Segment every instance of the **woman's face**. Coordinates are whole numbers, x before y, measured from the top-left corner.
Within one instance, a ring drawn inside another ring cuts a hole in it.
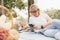
[[[31,14],[36,17],[40,16],[39,15],[39,11],[38,10],[36,11],[31,11]]]

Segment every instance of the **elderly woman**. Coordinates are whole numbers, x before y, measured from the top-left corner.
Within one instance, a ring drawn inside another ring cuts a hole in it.
[[[53,37],[60,40],[60,38],[58,36],[60,35],[59,32],[60,34],[59,30],[60,26],[59,28],[60,24],[59,26],[60,22],[60,20],[53,20],[52,22],[52,20],[47,14],[43,13],[41,13],[39,7],[37,5],[33,4],[30,6],[30,11],[31,15],[29,20],[29,24],[32,24],[33,26],[33,30],[38,30],[42,29],[41,32],[42,33],[47,36],[52,37]]]
[[[31,17],[30,16],[29,24],[33,24],[34,26],[34,27],[38,28],[42,28],[39,26],[43,26],[43,28],[44,28],[51,24],[52,20],[48,15],[44,13],[40,13],[40,8],[39,10],[38,6],[34,5],[31,5],[30,9]]]

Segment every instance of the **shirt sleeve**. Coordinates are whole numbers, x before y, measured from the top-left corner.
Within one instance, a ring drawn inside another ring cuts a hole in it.
[[[44,13],[46,20],[48,18],[52,20],[50,16],[45,13],[45,15]]]
[[[45,14],[45,16],[46,20],[52,22],[52,19],[49,15]]]

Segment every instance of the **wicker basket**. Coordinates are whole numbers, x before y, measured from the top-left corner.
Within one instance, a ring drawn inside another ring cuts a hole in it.
[[[13,18],[12,13],[9,11],[10,10],[5,7],[0,5],[0,9],[4,9],[9,15],[9,17],[11,21],[10,20],[11,24],[11,27],[8,29],[10,29],[14,28],[13,23]]]
[[[13,17],[11,12],[9,11],[10,10],[5,7],[0,5],[0,9],[4,9],[9,15],[9,17],[11,21],[10,20],[11,24],[11,27],[9,29],[10,34],[12,34],[5,40],[17,40],[18,38],[19,32],[18,34],[17,30],[14,29],[13,21]]]

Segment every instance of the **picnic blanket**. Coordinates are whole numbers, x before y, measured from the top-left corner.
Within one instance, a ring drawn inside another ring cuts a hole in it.
[[[39,33],[27,32],[24,32],[20,33],[20,36],[18,40],[56,40],[56,39],[48,37],[45,36]]]

